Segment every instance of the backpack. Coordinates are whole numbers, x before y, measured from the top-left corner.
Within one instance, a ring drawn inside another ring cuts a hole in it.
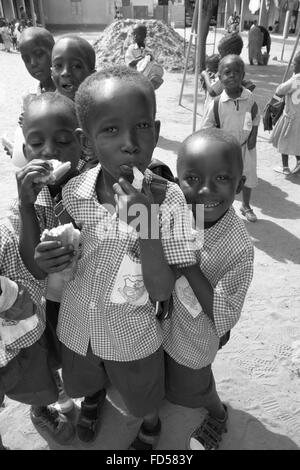
[[[268,102],[265,107],[263,111],[263,122],[265,132],[266,130],[271,131],[281,116],[283,112],[285,104],[285,98],[283,97],[278,97],[277,95],[273,95],[273,96]]]

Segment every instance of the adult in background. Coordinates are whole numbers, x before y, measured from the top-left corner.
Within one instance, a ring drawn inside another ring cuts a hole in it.
[[[268,55],[270,53],[271,43],[271,37],[269,32],[264,26],[258,25],[259,28],[263,34],[263,38],[262,47],[266,47],[266,51]]]
[[[236,14],[238,13],[234,12],[233,15],[230,16],[227,23],[227,29],[228,33],[234,32],[238,32],[240,20],[240,17]]]
[[[254,20],[254,21],[249,31],[248,36],[249,59],[249,61],[250,65],[254,65],[254,60],[256,61],[257,65],[263,65],[263,61],[261,49],[263,44],[263,34],[260,28],[257,24],[257,20]]]

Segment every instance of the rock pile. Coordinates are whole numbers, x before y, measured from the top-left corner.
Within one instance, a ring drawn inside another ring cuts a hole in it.
[[[143,24],[147,27],[146,47],[150,49],[153,54],[156,61],[163,66],[166,71],[180,71],[184,69],[185,59],[184,54],[187,49],[187,42],[184,48],[184,39],[171,27],[159,20],[143,20]],[[129,19],[115,21],[109,25],[103,32],[100,37],[93,45],[96,51],[97,63],[98,68],[107,65],[124,63],[124,56],[129,37],[133,26],[137,23],[137,20]],[[189,70],[193,69],[194,55],[192,51],[189,61]]]

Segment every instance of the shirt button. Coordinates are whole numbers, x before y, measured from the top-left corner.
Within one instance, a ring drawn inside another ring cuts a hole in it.
[[[90,302],[89,307],[89,309],[95,309],[96,305],[95,302]]]

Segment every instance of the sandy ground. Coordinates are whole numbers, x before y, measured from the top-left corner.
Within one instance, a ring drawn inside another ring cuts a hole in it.
[[[228,432],[221,443],[221,449],[254,449],[283,450],[298,449],[300,444],[300,365],[293,363],[294,348],[300,337],[300,294],[299,290],[300,264],[299,222],[300,216],[300,176],[287,179],[273,171],[273,166],[280,164],[280,156],[268,142],[268,135],[260,126],[258,142],[258,166],[259,184],[253,195],[253,205],[259,220],[255,225],[244,221],[255,245],[255,274],[245,304],[241,320],[234,329],[229,343],[218,355],[213,367],[217,385],[221,397],[229,406]],[[161,136],[155,154],[175,169],[176,153],[179,142],[191,133],[194,82],[192,76],[187,77],[182,106],[178,107],[178,99],[182,78],[182,74],[165,74],[165,84],[158,91],[158,117],[162,120]],[[21,95],[35,83],[27,74],[18,54],[0,53],[0,135],[7,133],[12,137],[20,109]],[[14,449],[63,449],[47,437],[37,433],[30,420],[28,407],[6,399],[4,406],[0,411],[0,429],[4,443]],[[94,446],[85,447],[76,441],[71,449],[126,449],[137,431],[140,421],[128,416],[120,398],[114,390],[110,390],[103,412],[103,425]],[[158,449],[186,449],[187,436],[204,416],[204,409],[194,410],[172,405],[165,401],[161,410],[163,427]],[[257,85],[255,92],[259,105],[263,107],[283,75],[285,64],[272,60],[268,67],[247,67],[247,74]],[[4,217],[5,211],[16,193],[13,167],[1,148],[0,153],[0,219]],[[271,56],[281,57],[281,44],[274,41]],[[285,58],[289,57],[293,44],[287,44]],[[199,115],[202,109],[203,96],[199,93]],[[238,212],[240,202],[236,201],[235,206]],[[247,51],[245,47],[243,56],[246,60]],[[70,418],[75,420],[75,412]]]

